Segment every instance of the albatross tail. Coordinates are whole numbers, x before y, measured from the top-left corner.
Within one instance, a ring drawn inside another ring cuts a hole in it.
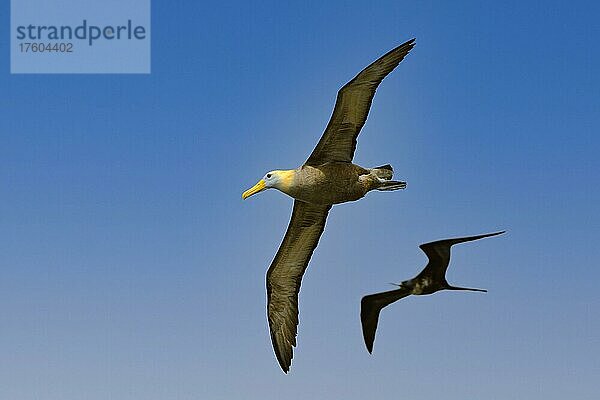
[[[401,181],[381,180],[379,183],[379,188],[378,186],[376,190],[381,191],[392,191],[401,189],[405,189],[407,185],[406,182]]]
[[[372,167],[369,171],[373,174],[378,178],[382,180],[390,180],[393,176],[393,169],[391,165],[387,164],[385,165],[373,168]]]
[[[402,189],[406,189],[406,182],[400,181],[392,181],[393,173],[393,169],[391,165],[387,164],[385,165],[369,169],[370,173],[374,175],[375,181],[375,189],[381,191],[390,191]]]

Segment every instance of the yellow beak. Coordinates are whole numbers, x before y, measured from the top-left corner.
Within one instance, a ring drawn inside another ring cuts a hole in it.
[[[262,178],[258,183],[251,188],[246,191],[241,195],[244,200],[249,197],[266,189],[265,182]]]

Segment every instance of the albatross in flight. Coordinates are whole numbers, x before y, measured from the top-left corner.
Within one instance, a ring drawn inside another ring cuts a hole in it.
[[[466,237],[441,240],[423,244],[419,246],[427,256],[429,261],[425,268],[414,278],[397,284],[400,289],[364,296],[361,301],[361,320],[364,340],[368,351],[372,353],[373,347],[380,311],[385,307],[409,295],[429,295],[441,290],[461,290],[485,292],[488,290],[450,286],[445,277],[450,260],[450,247],[456,244],[480,239],[501,234],[506,231],[492,233]]]
[[[373,97],[379,84],[403,59],[415,45],[416,40],[412,39],[385,54],[368,66],[339,90],[331,118],[320,140],[306,162],[296,169],[270,171],[254,186],[242,194],[243,200],[268,188],[275,188],[295,199],[290,223],[277,253],[268,270],[266,278],[267,296],[267,310],[270,333],[275,354],[280,365],[286,374],[289,370],[296,341],[298,318],[298,295],[303,275],[324,228],[328,213],[333,204],[358,200],[372,190],[389,191],[406,188],[405,182],[391,180],[393,171],[390,165],[373,168],[364,168],[352,163],[357,137],[366,120]]]

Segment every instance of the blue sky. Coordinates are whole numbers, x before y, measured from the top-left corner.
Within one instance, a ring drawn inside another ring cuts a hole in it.
[[[152,73],[148,75],[9,75],[8,40],[0,41],[4,61],[0,65],[0,355],[0,399],[230,399],[381,398],[392,395],[422,400],[442,395],[447,399],[481,398],[592,399],[600,392],[598,265],[599,202],[600,96],[599,7],[595,2],[337,2],[302,2],[291,6],[272,2],[167,3],[155,1],[152,7]],[[355,162],[366,167],[390,163],[409,186],[404,192],[370,194],[359,202],[335,206],[302,284],[298,343],[290,375],[283,375],[272,352],[265,313],[265,273],[286,228],[293,201],[272,190],[242,202],[240,195],[268,170],[300,166],[315,145],[330,116],[337,90],[373,59],[414,36],[417,47],[381,85],[358,143]],[[359,298],[415,275],[427,261],[417,245],[435,239],[502,230],[508,234],[456,247],[448,276],[450,283],[487,288],[490,293],[446,293],[405,299],[383,311],[373,356],[365,351],[359,323]],[[10,8],[3,2],[0,14],[6,23]],[[0,31],[8,39],[8,22]]]

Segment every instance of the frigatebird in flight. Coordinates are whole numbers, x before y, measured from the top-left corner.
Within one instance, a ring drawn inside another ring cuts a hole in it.
[[[450,260],[450,250],[452,245],[501,234],[506,231],[492,233],[466,237],[440,240],[420,245],[420,247],[427,256],[429,261],[425,268],[414,278],[397,284],[398,289],[364,296],[361,301],[361,320],[364,340],[368,351],[372,352],[380,311],[385,307],[409,295],[429,295],[441,290],[463,290],[484,292],[488,290],[452,286],[447,281],[445,276]]]

